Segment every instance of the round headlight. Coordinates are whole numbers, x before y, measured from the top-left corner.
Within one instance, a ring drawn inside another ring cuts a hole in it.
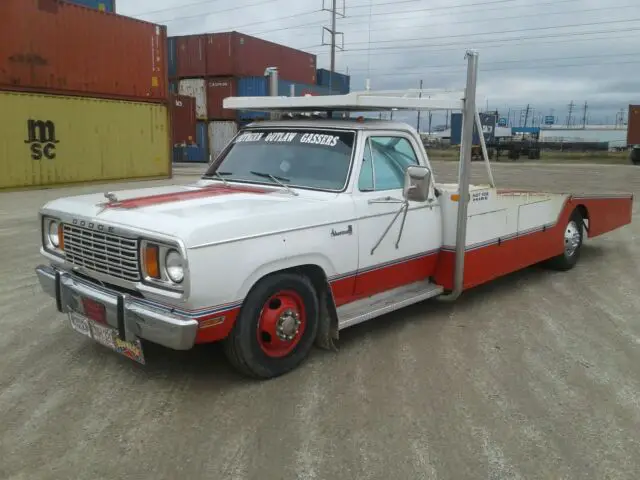
[[[175,283],[181,283],[184,278],[184,262],[182,256],[175,250],[169,250],[166,256],[165,261],[165,266],[167,274],[170,280]]]
[[[50,221],[49,224],[48,231],[48,235],[49,241],[53,247],[58,247],[60,242],[59,233],[59,227],[58,222],[54,221]]]

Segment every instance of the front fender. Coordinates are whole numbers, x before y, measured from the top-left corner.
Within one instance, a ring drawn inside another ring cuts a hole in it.
[[[319,253],[310,253],[284,257],[271,260],[255,268],[243,283],[237,294],[238,298],[245,298],[253,286],[262,278],[270,274],[280,271],[306,265],[314,265],[322,269],[326,277],[329,277],[335,273],[335,267],[328,257]]]

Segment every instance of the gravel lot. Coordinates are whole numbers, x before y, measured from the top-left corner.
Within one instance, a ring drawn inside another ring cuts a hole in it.
[[[295,372],[273,381],[256,383],[237,376],[226,363],[219,346],[204,346],[189,352],[172,352],[158,347],[146,349],[149,364],[143,368],[72,332],[49,298],[40,292],[33,269],[40,262],[37,208],[48,199],[79,192],[115,190],[123,184],[0,194],[0,426],[0,479],[95,479],[99,478],[210,479],[456,479],[637,479],[640,471],[640,283],[640,221],[635,204],[635,224],[587,243],[579,267],[565,274],[532,268],[468,292],[453,306],[429,301],[343,332],[338,353],[315,351],[310,360]],[[631,191],[640,197],[640,167],[536,164],[496,164],[495,173],[498,185],[563,191]],[[436,163],[437,180],[454,181],[455,163]],[[192,179],[193,168],[180,168],[175,181],[185,183]],[[482,165],[475,164],[478,179],[482,179]]]

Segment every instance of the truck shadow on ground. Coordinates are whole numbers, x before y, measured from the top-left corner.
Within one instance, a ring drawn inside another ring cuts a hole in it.
[[[435,321],[445,322],[455,310],[463,312],[477,306],[482,298],[493,295],[502,296],[517,295],[523,284],[537,286],[549,281],[551,276],[562,275],[580,275],[579,269],[599,260],[607,255],[606,249],[598,246],[585,246],[582,252],[581,262],[575,270],[565,273],[553,272],[539,265],[535,265],[503,277],[465,292],[453,303],[444,303],[432,299],[416,304],[342,331],[338,343],[338,352],[326,351],[315,348],[312,352],[309,360],[301,365],[299,374],[304,375],[305,366],[310,362],[323,364],[329,369],[335,368],[340,359],[340,350],[348,350],[366,339],[375,341],[379,337],[383,337],[408,324]],[[188,351],[174,351],[145,341],[144,346],[147,364],[143,366],[138,365],[125,358],[122,359],[123,368],[128,369],[134,374],[150,379],[155,377],[171,382],[180,382],[191,381],[203,384],[207,390],[212,391],[254,383],[254,381],[235,372],[225,357],[222,344],[199,345]],[[280,378],[290,378],[291,374]]]

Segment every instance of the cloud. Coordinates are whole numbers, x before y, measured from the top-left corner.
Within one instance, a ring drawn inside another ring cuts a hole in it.
[[[428,88],[462,88],[465,81],[464,51],[469,47],[480,51],[478,103],[503,112],[522,109],[529,105],[539,116],[552,110],[562,118],[566,117],[569,101],[582,106],[587,101],[590,123],[612,120],[618,111],[631,103],[640,103],[640,90],[633,79],[640,78],[640,54],[635,46],[640,42],[640,2],[633,0],[444,0],[346,0],[345,18],[338,17],[337,30],[344,32],[344,50],[336,53],[336,68],[352,74],[352,88],[362,89],[368,77],[374,89],[416,88],[421,79]],[[239,0],[233,3],[222,0],[117,0],[118,13],[167,24],[170,35],[236,30],[317,54],[319,66],[329,67],[329,47],[322,44],[322,26],[330,26],[330,13],[322,10],[322,0]],[[328,8],[331,0],[323,0]]]

